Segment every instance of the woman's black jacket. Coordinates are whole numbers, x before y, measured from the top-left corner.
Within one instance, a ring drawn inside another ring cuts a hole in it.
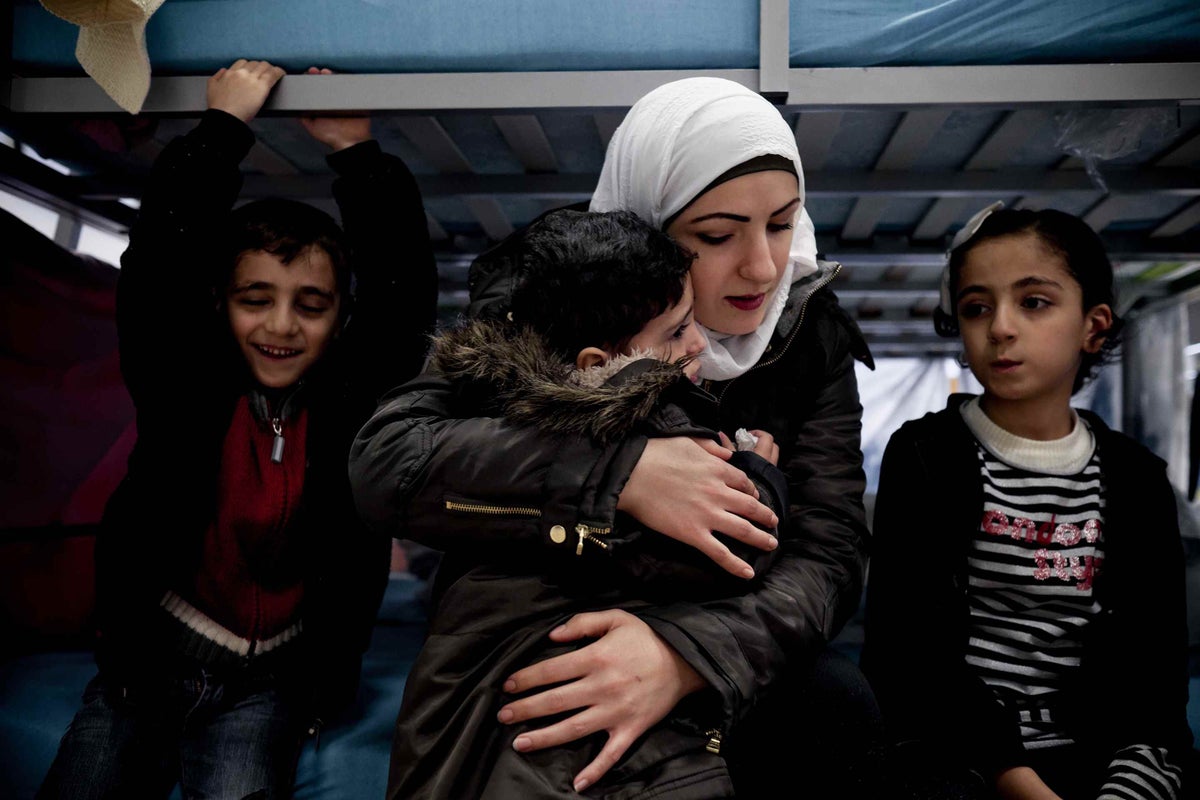
[[[204,533],[213,516],[222,445],[237,399],[251,387],[248,372],[212,290],[219,268],[221,232],[241,186],[239,164],[255,141],[249,127],[224,112],[209,110],[194,130],[170,143],[156,161],[122,263],[118,286],[117,313],[122,374],[136,407],[137,438],[126,476],[107,506],[97,544],[98,662],[117,681],[150,676],[169,654],[155,641],[153,620],[164,591],[188,582],[195,568]],[[360,664],[386,580],[390,540],[362,524],[355,512],[345,465],[353,435],[371,413],[382,391],[419,372],[436,308],[436,273],[419,190],[404,163],[368,141],[328,157],[339,176],[332,187],[343,217],[357,284],[350,317],[321,362],[305,377],[303,391],[309,410],[307,468],[301,506],[290,532],[306,585],[302,612],[307,645],[294,674],[313,694],[317,715],[327,715],[354,695]]]
[[[736,597],[664,603],[637,613],[712,686],[720,702],[709,713],[726,736],[736,736],[736,724],[778,684],[816,655],[856,608],[861,588],[867,533],[862,498],[865,483],[860,445],[861,416],[853,360],[870,360],[860,333],[826,286],[841,268],[826,263],[817,274],[793,286],[788,306],[762,361],[741,377],[706,387],[718,398],[720,429],[759,428],[772,432],[780,446],[779,464],[788,479],[789,507],[781,528],[780,557],[756,589]],[[359,434],[351,453],[351,477],[359,510],[375,529],[400,537],[423,530],[427,544],[444,551],[498,550],[516,558],[577,547],[575,537],[554,537],[555,527],[568,531],[620,529],[616,499],[645,446],[645,436],[603,446],[585,436],[553,436],[494,417],[460,417],[451,388],[443,377],[428,373],[391,393]],[[512,269],[503,257],[476,263],[472,277],[473,314],[503,318]],[[459,508],[471,506],[524,509],[478,524],[479,516]],[[603,551],[594,547],[584,557],[601,558]]]
[[[904,424],[892,437],[884,454],[873,526],[873,547],[867,593],[866,634],[862,665],[877,696],[892,737],[911,746],[933,746],[945,764],[950,758],[988,778],[999,770],[1024,763],[1018,721],[964,662],[969,622],[966,572],[971,530],[977,529],[984,505],[977,446],[958,409],[968,396],[954,395],[947,409]],[[1095,596],[1103,612],[1087,629],[1081,667],[1067,691],[1070,711],[1064,723],[1070,736],[1097,752],[1114,754],[1125,745],[1148,744],[1186,753],[1192,740],[1186,723],[1187,669],[1183,559],[1174,499],[1162,461],[1137,442],[1108,428],[1097,416],[1081,411],[1095,435],[1105,486],[1104,566],[1095,580]]]

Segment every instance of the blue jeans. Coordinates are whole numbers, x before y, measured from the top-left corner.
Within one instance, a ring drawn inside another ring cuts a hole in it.
[[[290,797],[304,728],[296,705],[272,678],[241,682],[216,680],[206,670],[184,669],[151,685],[121,686],[97,674],[83,693],[83,706],[67,728],[52,766],[38,794],[39,799],[99,800],[103,798],[165,798],[178,781],[184,800],[271,800]]]

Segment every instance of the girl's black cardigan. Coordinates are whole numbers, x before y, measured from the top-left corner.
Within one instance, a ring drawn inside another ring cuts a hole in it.
[[[983,505],[977,446],[959,411],[968,396],[954,395],[945,410],[906,423],[892,437],[884,454],[873,526],[873,546],[867,585],[866,630],[862,666],[874,689],[893,739],[908,745],[923,744],[988,778],[1002,769],[1024,763],[1017,718],[999,704],[983,681],[971,673],[964,659],[969,619],[966,572],[970,532],[978,526]],[[1167,747],[1182,764],[1192,743],[1186,719],[1187,667],[1183,556],[1174,497],[1162,461],[1143,446],[1108,427],[1095,415],[1081,410],[1096,437],[1105,487],[1104,565],[1094,584],[1102,614],[1087,630],[1081,667],[1067,694],[1066,732],[1093,752],[1114,754],[1125,745],[1144,744]]]

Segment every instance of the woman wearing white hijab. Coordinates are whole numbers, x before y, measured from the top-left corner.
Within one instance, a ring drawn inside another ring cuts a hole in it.
[[[761,429],[779,445],[778,465],[789,476],[790,506],[781,516],[781,556],[750,590],[736,597],[699,603],[679,602],[636,615],[616,610],[578,615],[550,635],[556,642],[595,641],[517,672],[502,687],[512,698],[497,713],[503,724],[557,717],[516,737],[513,747],[532,755],[604,731],[609,738],[597,757],[573,780],[576,792],[596,783],[635,741],[685,699],[711,724],[708,745],[727,755],[738,796],[763,797],[799,764],[810,778],[825,769],[840,798],[856,795],[825,754],[854,762],[861,732],[850,731],[843,720],[873,716],[874,706],[860,674],[847,662],[830,666],[824,647],[854,610],[861,590],[866,535],[855,358],[871,362],[861,335],[826,287],[841,267],[818,262],[812,224],[805,209],[802,170],[792,131],[773,106],[746,88],[723,79],[697,78],[666,84],[637,102],[613,136],[591,209],[627,209],[663,228],[698,256],[692,270],[696,317],[712,343],[699,373],[720,403],[722,430]],[[685,438],[651,440],[633,451],[601,454],[594,445],[506,427],[495,420],[445,420],[449,408],[432,388],[386,401],[356,442],[350,465],[360,512],[381,525],[436,513],[446,496],[471,497],[484,475],[503,474],[513,489],[500,500],[537,497],[543,506],[510,527],[511,546],[560,547],[554,525],[620,526],[619,509],[651,529],[691,545],[734,574],[752,578],[750,569],[713,532],[765,549],[771,538],[749,523],[770,524],[772,513],[757,501],[746,475],[725,463],[730,452],[712,443]],[[503,316],[505,267],[500,259],[473,277],[473,311]],[[442,511],[447,549],[486,545],[466,521]],[[861,714],[838,704],[855,693],[866,700]],[[824,797],[819,776],[796,787]],[[399,469],[416,458],[417,469]]]

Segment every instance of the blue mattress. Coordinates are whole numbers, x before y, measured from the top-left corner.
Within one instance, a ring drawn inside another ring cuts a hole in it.
[[[429,72],[756,68],[758,64],[758,1],[749,0],[405,0],[170,0],[149,20],[147,39],[152,65],[160,73],[207,73],[240,57],[266,58],[295,72],[315,63],[346,72]],[[1192,0],[895,0],[791,0],[789,61],[795,67],[1169,61],[1200,61],[1200,4]],[[34,0],[17,0],[14,11],[13,61],[19,72],[78,72],[73,53],[77,29],[51,16]]]

